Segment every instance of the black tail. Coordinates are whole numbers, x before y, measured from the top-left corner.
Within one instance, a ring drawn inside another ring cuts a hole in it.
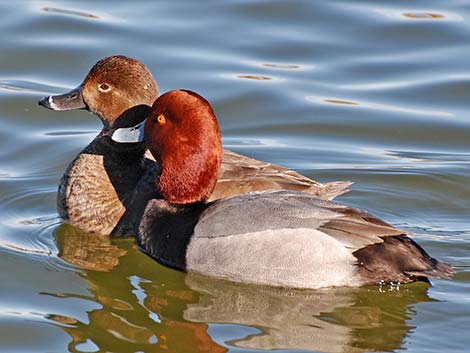
[[[389,282],[399,282],[406,283],[418,280],[425,280],[429,277],[436,278],[451,278],[454,273],[452,267],[433,258],[426,253],[424,249],[411,239],[405,235],[387,236],[382,238],[384,242],[370,245],[353,253],[358,260],[359,274],[369,283],[378,283],[382,281]]]

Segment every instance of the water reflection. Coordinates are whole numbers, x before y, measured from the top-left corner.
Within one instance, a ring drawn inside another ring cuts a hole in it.
[[[186,275],[159,265],[135,249],[132,240],[112,240],[84,233],[68,225],[57,228],[56,237],[60,256],[65,260],[83,269],[83,275],[89,284],[93,300],[101,304],[101,308],[90,311],[86,322],[67,317],[49,317],[53,322],[64,329],[72,338],[69,349],[76,352],[78,345],[96,345],[99,349],[124,352],[168,350],[178,352],[227,352],[227,346],[235,346],[244,349],[298,349],[332,352],[392,351],[401,348],[405,338],[413,327],[408,322],[414,314],[411,306],[417,302],[432,301],[427,295],[427,285],[418,283],[391,290],[376,287],[314,291],[297,290],[245,285],[217,280],[193,274]],[[217,342],[221,335],[214,331],[223,326],[217,325],[212,328],[214,339],[208,331],[211,323],[242,325],[259,329],[259,334],[247,334],[235,329],[224,342]]]
[[[402,9],[383,8],[377,9],[375,11],[390,18],[400,20],[404,19],[407,20],[436,20],[459,21],[463,21],[464,19],[461,15],[454,12],[430,11],[425,11],[415,10],[407,11]]]
[[[286,79],[279,76],[270,75],[266,75],[254,73],[252,74],[248,73],[244,74],[240,73],[239,74],[235,73],[231,74],[221,74],[221,76],[225,79],[234,80],[232,79],[238,80],[240,79],[244,81],[246,80],[253,81],[262,81],[263,83],[274,82],[272,83],[281,82],[285,80]]]
[[[324,103],[341,105],[354,106],[361,106],[367,109],[376,110],[386,112],[402,113],[418,115],[440,117],[450,117],[454,116],[449,112],[443,111],[428,110],[424,108],[422,109],[419,107],[412,107],[393,105],[378,102],[366,101],[361,101],[361,102],[343,99],[333,98],[324,98],[316,96],[311,95],[305,97],[307,101],[318,103]]]
[[[62,224],[55,233],[57,245],[59,249],[58,256],[70,263],[82,269],[100,271],[109,271],[118,265],[120,257],[126,254],[126,251],[112,244],[109,237],[96,234],[87,233],[66,224]]]
[[[323,100],[327,103],[337,104],[350,105],[359,105],[358,103],[350,101],[334,99],[325,99]]]
[[[402,16],[414,19],[442,19],[446,17],[442,14],[437,13],[417,12],[407,12],[402,14],[404,15]]]
[[[277,349],[282,348],[312,350],[327,352],[384,351],[390,351],[400,348],[404,339],[412,327],[406,323],[412,316],[409,305],[424,301],[430,301],[426,294],[426,285],[420,284],[383,292],[376,287],[347,289],[342,288],[319,291],[306,291],[250,286],[227,282],[210,280],[201,276],[187,275],[187,285],[201,294],[199,303],[188,305],[183,318],[193,322],[234,323],[257,327],[263,333],[233,339],[230,343],[240,347],[255,349]]]
[[[60,257],[76,266],[84,269],[83,275],[89,284],[93,300],[101,304],[101,308],[88,312],[88,322],[80,321],[70,317],[52,316],[48,318],[68,333],[72,339],[68,349],[73,352],[96,346],[99,350],[124,352],[168,350],[174,352],[225,352],[227,349],[214,342],[207,332],[208,325],[204,323],[192,323],[183,319],[183,313],[187,305],[198,301],[198,294],[187,287],[184,282],[184,274],[164,267],[157,264],[134,248],[133,240],[115,240],[86,233],[68,225],[63,225],[56,230],[55,234]],[[74,294],[61,294],[66,298]]]
[[[299,69],[300,67],[299,65],[287,64],[266,63],[265,63],[261,66],[272,68],[283,69]]]
[[[62,8],[50,7],[45,7],[41,9],[45,12],[56,13],[66,15],[76,16],[81,17],[92,19],[99,19],[100,17],[94,14],[81,11],[74,10]]]
[[[267,76],[257,75],[239,75],[236,77],[244,79],[260,80],[261,81],[268,80],[272,80],[272,78]]]
[[[313,66],[311,65],[287,63],[271,62],[266,62],[251,60],[242,60],[241,63],[247,65],[259,68],[265,68],[277,70],[309,70],[313,69]]]

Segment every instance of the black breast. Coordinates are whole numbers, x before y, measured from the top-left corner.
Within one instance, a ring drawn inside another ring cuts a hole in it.
[[[148,203],[139,227],[139,233],[137,239],[138,246],[142,251],[162,264],[166,266],[185,271],[186,269],[186,251],[190,240],[194,232],[194,228],[198,221],[201,214],[209,204],[199,203],[186,206],[173,205],[164,200],[151,199]]]

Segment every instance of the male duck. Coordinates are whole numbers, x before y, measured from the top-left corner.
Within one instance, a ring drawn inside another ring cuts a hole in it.
[[[103,123],[103,129],[95,138],[69,165],[60,183],[57,203],[60,216],[69,223],[87,231],[115,235],[135,235],[143,211],[149,199],[159,196],[152,184],[159,172],[158,167],[142,142],[130,142],[126,129],[142,122],[151,110],[151,106],[158,96],[158,85],[146,66],[137,60],[123,56],[111,56],[98,61],[92,68],[83,82],[75,89],[62,95],[44,97],[39,104],[49,109],[59,110],[85,109],[97,115]],[[224,151],[218,182],[210,197],[211,200],[251,191],[267,189],[288,189],[305,191],[321,197],[331,199],[347,191],[350,182],[319,183],[290,170],[268,163],[249,158],[229,151]]]
[[[161,172],[156,184],[164,199],[153,199],[148,203],[139,228],[138,245],[146,253],[163,264],[182,270],[191,271],[235,281],[268,285],[304,288],[316,288],[334,286],[356,286],[382,282],[409,282],[430,277],[448,278],[454,273],[451,267],[431,257],[402,231],[365,212],[320,198],[306,192],[283,190],[258,191],[208,202],[215,187],[222,163],[223,152],[218,123],[209,103],[195,92],[178,90],[166,93],[157,99],[145,124],[145,139],[150,150],[161,167]]]

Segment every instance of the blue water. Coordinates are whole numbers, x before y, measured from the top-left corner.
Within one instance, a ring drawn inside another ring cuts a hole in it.
[[[469,37],[470,3],[466,1],[231,1],[112,2],[86,1],[14,1],[0,3],[0,201],[0,352],[252,352],[256,350],[343,352],[383,351],[436,352],[466,352],[470,346],[470,221],[470,120],[468,110],[470,98]],[[413,233],[413,238],[436,257],[452,264],[458,272],[452,281],[434,279],[432,288],[421,284],[307,292],[238,285],[180,273],[164,268],[136,250],[131,240],[111,240],[87,234],[62,223],[55,208],[57,184],[67,165],[101,128],[97,118],[83,111],[56,113],[38,107],[37,100],[45,94],[60,93],[79,84],[92,65],[102,57],[120,53],[143,61],[156,77],[162,92],[181,87],[199,92],[213,104],[221,126],[225,147],[252,157],[289,167],[319,181],[354,180],[353,189],[339,201],[364,209],[394,225]]]

